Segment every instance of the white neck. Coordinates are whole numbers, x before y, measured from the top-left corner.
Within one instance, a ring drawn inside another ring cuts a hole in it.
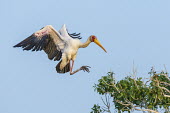
[[[90,37],[89,37],[85,43],[80,44],[80,48],[84,48],[88,46],[91,42]]]

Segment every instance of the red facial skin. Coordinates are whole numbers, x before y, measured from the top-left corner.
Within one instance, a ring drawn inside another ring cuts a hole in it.
[[[92,41],[93,43],[95,38],[96,40],[96,36],[92,36]]]

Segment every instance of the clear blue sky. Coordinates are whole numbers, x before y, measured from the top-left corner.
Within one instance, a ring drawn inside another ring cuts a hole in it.
[[[126,76],[131,72],[133,65],[133,60],[138,71],[139,76],[146,77],[150,76],[147,73],[153,65],[159,72],[164,68],[164,63],[170,72],[170,14],[170,0],[59,0],[9,0],[0,0],[0,21],[1,29],[0,48],[1,52],[0,63],[0,113],[86,113],[90,112],[90,108],[96,103],[101,103],[100,98],[94,91],[93,86],[101,76],[105,76],[108,71],[114,71],[118,80]],[[64,75],[56,73],[55,67],[58,62],[50,61],[44,52],[31,52],[23,51],[19,48],[13,48],[13,46],[44,26],[49,24],[54,26],[58,31],[64,23],[66,24],[70,32],[80,32],[83,38],[82,41],[86,41],[87,37],[93,34],[97,36],[99,40],[108,52],[107,54],[100,48],[96,45],[92,44],[85,49],[80,49],[75,62],[75,69],[83,65],[88,65],[92,67],[90,73],[80,72],[72,76],[65,74]]]

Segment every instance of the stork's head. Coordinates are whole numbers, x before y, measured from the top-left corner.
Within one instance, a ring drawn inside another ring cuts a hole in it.
[[[95,43],[99,46],[106,52],[107,52],[103,46],[101,45],[96,36],[92,35],[90,37],[90,41]]]

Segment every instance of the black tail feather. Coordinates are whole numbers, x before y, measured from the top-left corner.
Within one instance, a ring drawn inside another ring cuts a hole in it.
[[[70,61],[61,71],[60,69],[60,65],[62,61],[62,60],[57,64],[56,69],[57,73],[65,73],[70,71]]]

